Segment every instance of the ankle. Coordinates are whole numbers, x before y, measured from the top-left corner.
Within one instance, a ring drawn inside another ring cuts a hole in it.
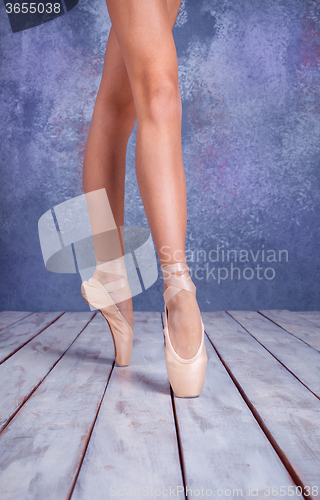
[[[162,263],[161,266],[165,289],[171,285],[166,284],[167,279],[174,275],[174,276],[179,277],[183,275],[187,275],[186,278],[190,278],[191,280],[189,273],[189,268],[186,262],[184,261],[169,261],[171,262]],[[171,270],[169,266],[171,266],[175,264],[182,264],[184,268],[184,269],[175,270]],[[169,269],[166,268],[169,267]]]
[[[185,290],[181,290],[178,294],[171,298],[167,306],[168,311],[173,311],[174,310],[181,311],[185,312],[198,307],[197,301],[195,296],[189,292]]]
[[[115,259],[107,261],[101,261],[97,260],[96,263],[95,277],[100,281],[101,281],[105,284],[114,282],[124,277],[127,281],[128,279],[124,260],[124,256],[121,256]]]
[[[189,280],[193,283],[191,278],[189,272],[188,272],[184,270],[182,271],[177,271],[173,273],[168,272],[164,272],[163,278],[164,282],[164,293],[166,289],[171,286],[170,284],[166,282],[169,276],[173,275],[179,279],[179,278],[183,276],[183,280]],[[182,286],[181,289],[183,289]]]

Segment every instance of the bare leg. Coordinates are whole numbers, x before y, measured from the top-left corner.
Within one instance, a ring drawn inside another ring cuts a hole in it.
[[[130,83],[119,45],[113,27],[111,27],[107,44],[105,55],[103,72],[98,94],[96,100],[92,120],[90,126],[87,142],[83,168],[83,185],[85,194],[105,187],[117,227],[124,225],[125,171],[125,164],[127,143],[136,122],[136,111]],[[95,251],[97,260],[104,261],[107,238],[94,238]],[[179,10],[181,0],[167,0],[167,5],[172,29]],[[122,313],[132,326],[132,298],[117,304]],[[119,277],[109,274],[107,278],[111,281]]]
[[[183,166],[181,144],[181,102],[178,81],[178,73],[177,58],[166,0],[107,0],[107,5],[127,70],[131,86],[137,114],[136,170],[140,191],[161,264],[185,261],[185,241],[187,217],[185,174]],[[201,327],[200,312],[194,296],[186,291],[181,291],[168,303],[168,320],[171,339],[175,349],[182,357],[189,358],[195,354],[199,347],[201,338]]]
[[[96,136],[97,146],[92,139],[92,151],[100,148],[100,163],[105,175],[105,185],[118,224],[123,225],[123,198],[125,147],[134,124],[133,109],[134,103],[138,121],[136,155],[137,177],[142,198],[161,264],[185,261],[186,207],[186,190],[181,148],[181,103],[178,82],[177,56],[171,31],[174,23],[170,18],[173,12],[177,15],[180,1],[169,6],[165,0],[132,0],[128,2],[124,0],[106,0],[116,36],[111,31],[108,43],[115,48],[117,39],[124,61],[121,65],[117,57],[114,72],[109,62],[107,68],[110,84],[100,88],[96,106],[93,120],[100,129],[100,139]],[[189,358],[196,352],[200,344],[201,334],[200,314],[196,300],[189,292],[182,291],[168,303],[170,336],[175,350],[183,357]],[[101,177],[98,168],[95,182],[88,167],[85,173],[89,174],[90,180],[84,175],[85,191],[102,188]],[[129,78],[126,85],[122,79],[122,94],[119,94],[118,76],[123,73],[123,63]],[[105,116],[109,107],[114,111],[115,115],[109,114],[110,120],[103,133],[99,125],[99,120],[106,122]],[[114,166],[106,171],[106,163],[105,159],[108,155]],[[119,181],[115,190],[115,172]],[[106,143],[104,153],[101,144]],[[129,96],[132,88],[133,101]]]
[[[111,27],[106,49],[102,77],[89,130],[83,166],[83,185],[85,193],[105,188],[117,227],[124,225],[125,165],[127,143],[136,121],[136,112],[130,84],[119,46],[113,28]],[[117,304],[117,305],[129,324],[133,326],[132,303],[132,298]],[[99,239],[94,237],[96,259],[101,262],[105,261],[104,248],[108,244],[106,236]],[[116,280],[120,277],[108,273],[107,278],[111,281]]]

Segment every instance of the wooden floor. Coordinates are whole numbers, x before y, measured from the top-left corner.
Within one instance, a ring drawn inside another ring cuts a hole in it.
[[[99,313],[42,313],[0,312],[0,500],[105,500],[118,497],[199,499],[211,497],[274,498],[320,498],[320,312],[293,312],[283,311],[235,311],[203,313],[208,359],[206,382],[201,397],[194,399],[179,399],[172,395],[166,374],[161,313],[136,311],[134,318],[134,348],[130,368],[115,367],[112,340],[107,324]]]

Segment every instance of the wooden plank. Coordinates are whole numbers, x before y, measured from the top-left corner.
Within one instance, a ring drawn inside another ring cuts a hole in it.
[[[297,314],[302,318],[320,327],[320,311],[298,311]]]
[[[106,323],[101,315],[97,315],[84,330],[34,393],[0,435],[0,500],[66,500],[69,496],[72,485],[77,473],[90,431],[113,364],[113,343]]]
[[[280,310],[265,310],[259,312],[280,326],[288,332],[294,335],[302,340],[319,351],[320,351],[320,328],[299,317],[299,315],[292,311]]]
[[[44,378],[81,331],[85,327],[92,317],[94,313],[66,313],[50,326],[23,347],[6,361],[0,365],[0,378],[1,382],[0,391],[0,432],[14,413],[16,413],[31,393]]]
[[[179,460],[178,447],[164,357],[164,343],[160,313],[134,312],[134,347],[130,366],[126,368],[115,368],[108,387],[71,500],[89,499],[102,500],[116,496],[132,496],[149,498],[159,496],[159,490],[165,495],[170,493],[170,486],[175,489],[175,498],[185,498],[182,492],[177,493],[176,488],[183,485]]]
[[[293,483],[287,471],[281,461],[250,411],[208,340],[206,339],[208,361],[205,385],[199,398],[193,399],[187,399],[175,398],[175,403],[181,439],[182,449],[185,467],[186,484],[190,490],[188,498],[211,496],[251,498],[250,492],[259,491],[259,498],[263,498],[263,492],[267,493],[269,486],[280,489],[281,485],[286,493]],[[201,491],[202,487],[204,492],[201,496],[195,495],[197,490]],[[287,494],[282,498],[290,498]],[[294,494],[292,498],[297,498]]]
[[[0,363],[6,360],[8,356],[10,356],[39,333],[47,327],[63,314],[60,312],[52,312],[50,313],[34,313],[24,319],[5,329],[0,332]]]
[[[320,491],[320,401],[294,377],[250,335],[225,312],[203,313],[203,320],[208,334],[223,359],[244,391],[249,401],[255,408],[274,439],[291,464],[294,470],[306,486],[315,486]]]
[[[4,311],[0,312],[0,330],[1,330],[8,327],[26,317],[32,314],[31,312],[25,312],[7,311]]]
[[[268,319],[256,312],[246,311],[228,311],[231,316],[237,321],[251,334],[261,343],[311,390],[320,397],[320,353],[311,347],[268,320]]]

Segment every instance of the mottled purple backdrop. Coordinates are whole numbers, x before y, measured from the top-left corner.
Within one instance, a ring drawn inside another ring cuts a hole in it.
[[[320,72],[320,8],[317,0],[183,0],[174,31],[179,61],[179,76],[183,107],[183,151],[188,187],[188,226],[187,241],[188,257],[202,310],[257,309],[319,310],[319,234]],[[1,309],[40,311],[66,310],[71,311],[89,310],[80,295],[80,275],[50,273],[45,269],[39,243],[37,226],[39,217],[53,206],[82,193],[81,171],[88,129],[103,67],[103,60],[110,24],[104,0],[82,0],[67,14],[46,24],[18,33],[12,33],[3,3],[0,3],[1,43]],[[134,162],[135,130],[128,145],[126,192],[126,225],[148,226],[135,177]],[[162,281],[160,277],[153,287],[133,299],[135,310],[163,310]],[[231,277],[231,264],[236,254],[238,270]],[[217,260],[217,244],[221,249]]]

